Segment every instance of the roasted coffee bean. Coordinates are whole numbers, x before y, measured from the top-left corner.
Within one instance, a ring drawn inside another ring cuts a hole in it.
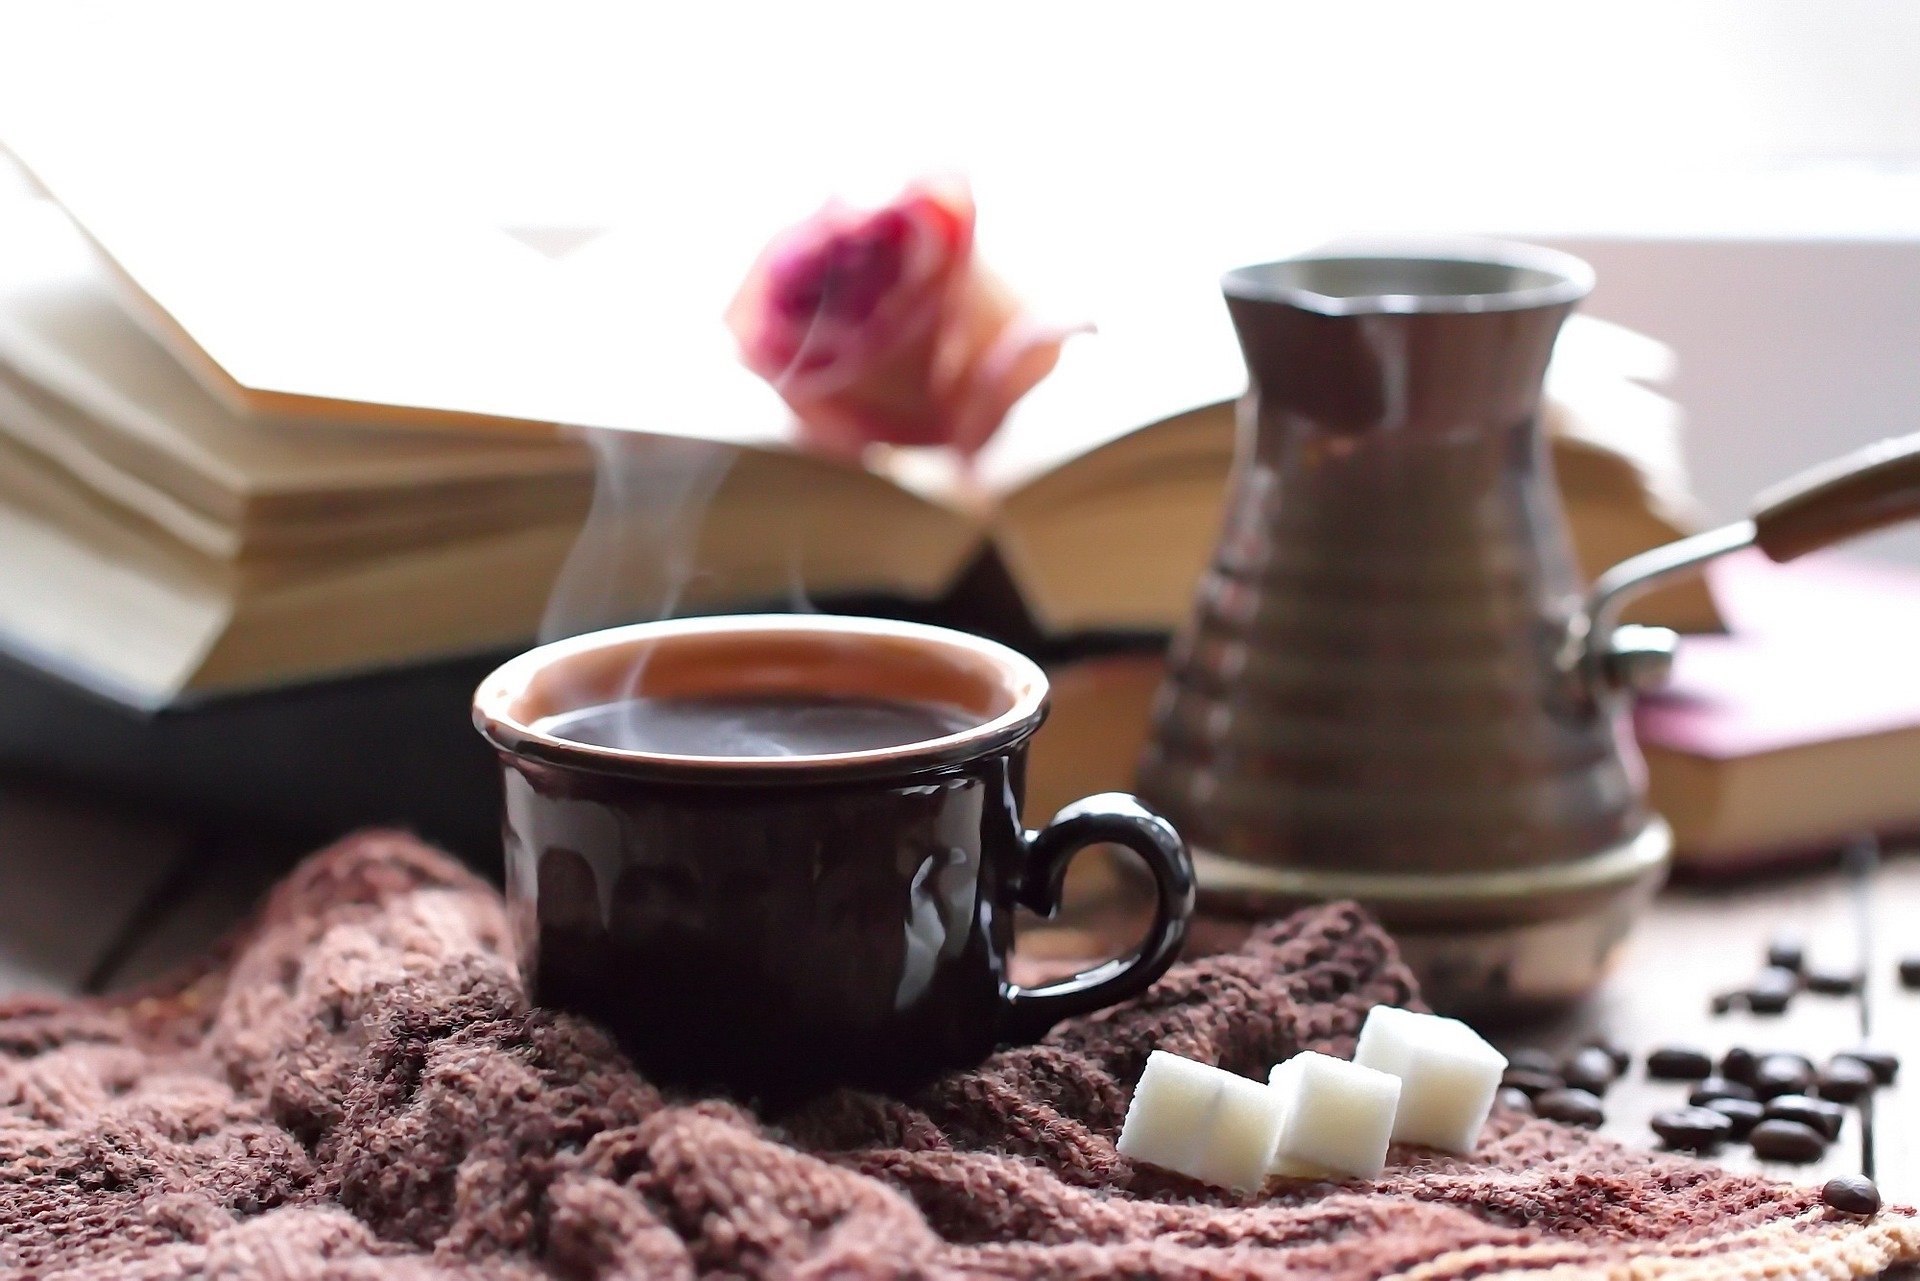
[[[1765,1099],[1780,1095],[1805,1094],[1812,1086],[1815,1075],[1810,1065],[1801,1057],[1785,1054],[1767,1054],[1755,1064],[1749,1081],[1758,1097]]]
[[[1715,1099],[1734,1098],[1758,1102],[1758,1097],[1752,1087],[1742,1083],[1715,1076],[1702,1079],[1689,1095],[1688,1102],[1690,1106],[1705,1106]]]
[[[1819,1131],[1830,1141],[1838,1138],[1844,1121],[1845,1109],[1833,1102],[1803,1095],[1780,1095],[1765,1104],[1765,1119],[1793,1121],[1805,1124]]]
[[[1555,1074],[1510,1067],[1502,1074],[1501,1085],[1518,1090],[1534,1098],[1547,1091],[1561,1088],[1565,1083]]]
[[[1504,1108],[1531,1116],[1534,1112],[1532,1099],[1523,1091],[1510,1087],[1501,1087],[1497,1095],[1497,1102]]]
[[[1779,967],[1769,967],[1758,974],[1747,987],[1745,997],[1748,1006],[1755,1014],[1776,1015],[1785,1011],[1799,987],[1799,977],[1795,972]]]
[[[1612,1057],[1601,1047],[1588,1047],[1573,1054],[1561,1068],[1560,1076],[1567,1086],[1587,1091],[1602,1096],[1620,1074]]]
[[[1842,1175],[1829,1180],[1822,1188],[1822,1199],[1827,1206],[1841,1213],[1864,1216],[1873,1216],[1881,1207],[1881,1196],[1873,1181],[1861,1175]]]
[[[1731,1119],[1719,1111],[1700,1107],[1688,1107],[1654,1113],[1650,1122],[1651,1128],[1669,1148],[1698,1152],[1711,1151],[1731,1136],[1734,1127]]]
[[[1559,1067],[1559,1057],[1543,1049],[1529,1047],[1515,1050],[1508,1057],[1508,1066],[1511,1068],[1556,1075]]]
[[[1719,1112],[1728,1117],[1732,1125],[1731,1137],[1737,1140],[1745,1139],[1754,1126],[1764,1119],[1765,1111],[1762,1105],[1754,1101],[1736,1098],[1718,1098],[1710,1101],[1704,1105],[1707,1109]]]
[[[1590,1092],[1573,1087],[1546,1091],[1535,1098],[1534,1107],[1539,1116],[1566,1124],[1586,1128],[1596,1128],[1604,1122],[1605,1114],[1601,1100]]]
[[[1806,1163],[1818,1160],[1825,1152],[1827,1144],[1820,1132],[1802,1123],[1782,1120],[1763,1120],[1749,1133],[1748,1140],[1756,1155],[1764,1159],[1796,1163]]]
[[[1900,1065],[1899,1057],[1891,1052],[1862,1047],[1844,1052],[1834,1057],[1853,1059],[1866,1065],[1874,1074],[1879,1084],[1884,1085],[1892,1084],[1897,1077]]]
[[[1632,1062],[1632,1054],[1620,1045],[1601,1039],[1596,1039],[1587,1043],[1582,1048],[1597,1050],[1607,1055],[1613,1064],[1616,1079],[1627,1072]]]
[[[1871,1093],[1878,1084],[1875,1074],[1869,1066],[1857,1060],[1838,1056],[1817,1075],[1816,1088],[1820,1097],[1843,1103],[1852,1103]]]
[[[1772,936],[1768,944],[1766,954],[1766,965],[1796,972],[1803,970],[1805,962],[1805,938],[1800,933],[1792,931],[1781,931]]]
[[[1814,1060],[1807,1055],[1796,1051],[1772,1049],[1759,1052],[1755,1061],[1756,1068],[1759,1061],[1769,1058],[1778,1058],[1790,1060],[1804,1066],[1810,1071],[1814,1070],[1815,1066]]]
[[[1713,1065],[1710,1056],[1699,1050],[1680,1047],[1661,1047],[1650,1052],[1646,1061],[1647,1073],[1650,1078],[1664,1080],[1701,1080],[1712,1074]]]
[[[1898,963],[1898,973],[1902,985],[1907,988],[1920,988],[1920,954],[1903,956]]]
[[[1725,1015],[1745,1000],[1745,992],[1730,991],[1717,993],[1711,997],[1709,1006],[1711,1014],[1716,1016]]]
[[[1859,992],[1864,984],[1864,976],[1858,968],[1834,967],[1807,968],[1804,977],[1804,986],[1809,991],[1826,995],[1849,995]]]
[[[1728,1050],[1722,1057],[1719,1064],[1719,1075],[1728,1079],[1745,1083],[1750,1083],[1753,1070],[1760,1057],[1752,1051],[1743,1047],[1735,1047]]]

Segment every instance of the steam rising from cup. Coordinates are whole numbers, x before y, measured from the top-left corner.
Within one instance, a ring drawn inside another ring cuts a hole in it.
[[[671,618],[694,579],[701,533],[710,505],[737,458],[737,449],[725,443],[592,428],[580,434],[596,455],[595,491],[586,521],[556,580],[538,634],[541,643],[623,624]],[[616,699],[631,708],[644,678],[647,654],[643,650],[621,685]],[[629,726],[622,737],[637,743],[635,727]]]
[[[538,640],[543,643],[620,624],[666,618],[674,612],[694,574],[701,530],[711,501],[733,465],[736,448],[720,443],[594,428],[581,433],[597,459],[595,489],[587,520],[556,581],[541,623]]]

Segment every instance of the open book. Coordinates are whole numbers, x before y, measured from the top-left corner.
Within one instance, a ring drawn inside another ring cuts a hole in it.
[[[17,250],[0,259],[0,619],[0,648],[137,707],[519,644],[547,625],[564,631],[663,612],[878,597],[924,602],[947,596],[984,557],[1000,561],[1042,632],[1166,631],[1180,624],[1214,541],[1234,451],[1231,400],[1243,381],[1229,327],[1210,286],[1105,306],[1098,335],[1071,341],[1057,371],[1024,401],[970,475],[935,457],[895,453],[867,468],[799,453],[785,445],[785,414],[772,392],[732,362],[717,314],[680,344],[655,334],[678,368],[636,393],[602,334],[573,315],[568,335],[520,353],[536,366],[555,345],[571,353],[547,366],[555,385],[588,354],[607,393],[592,404],[579,386],[555,391],[543,413],[524,370],[489,412],[477,392],[446,408],[408,404],[425,385],[392,386],[390,402],[251,399],[177,318],[159,281],[191,277],[116,267],[49,201],[21,198],[0,209],[0,237]],[[1576,321],[1556,356],[1548,417],[1585,570],[1681,534],[1687,523],[1671,405],[1635,380],[1660,373],[1659,346],[1596,322]],[[559,420],[623,426],[584,547],[601,558],[568,564],[593,490],[593,451],[554,434]],[[1698,587],[1653,597],[1642,615],[1691,629],[1716,625],[1711,602]],[[612,271],[622,242],[613,235],[571,256]],[[285,336],[324,351],[325,325],[305,324]],[[306,301],[290,298],[275,316],[254,317],[261,335]],[[476,305],[471,284],[440,310]],[[467,422],[473,432],[397,430]]]

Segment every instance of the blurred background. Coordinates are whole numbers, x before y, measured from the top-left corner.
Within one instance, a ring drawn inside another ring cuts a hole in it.
[[[639,227],[668,259],[711,246],[752,246],[832,193],[887,194],[906,176],[946,166],[972,175],[990,249],[995,223],[1051,227],[1056,250],[1122,276],[1139,237],[1177,238],[1206,274],[1332,234],[1413,229],[1509,233],[1563,244],[1590,256],[1602,282],[1588,310],[1668,341],[1680,356],[1672,395],[1688,409],[1687,454],[1699,498],[1717,517],[1737,512],[1757,487],[1849,445],[1911,427],[1920,379],[1920,171],[1920,9],[1870,0],[1631,3],[1599,5],[1504,3],[1194,4],[1178,10],[1121,4],[536,6],[174,6],[13,5],[0,16],[0,118],[9,134],[83,137],[150,171],[154,201],[262,211],[341,207],[354,214],[529,228]],[[1920,535],[1889,534],[1868,550],[1920,563]],[[672,378],[672,362],[642,348],[631,356],[634,380]],[[706,253],[714,272],[738,272],[738,255]]]

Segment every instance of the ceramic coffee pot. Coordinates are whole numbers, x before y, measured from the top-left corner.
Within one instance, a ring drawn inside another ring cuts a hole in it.
[[[1644,588],[1750,543],[1779,560],[1920,511],[1920,447],[1908,441],[1801,481],[1747,520],[1623,562],[1586,593],[1579,578],[1538,415],[1544,374],[1559,327],[1593,283],[1589,267],[1571,256],[1525,245],[1478,242],[1468,246],[1339,250],[1233,271],[1223,285],[1250,374],[1224,531],[1189,625],[1176,640],[1137,789],[1189,838],[1205,910],[1267,916],[1303,901],[1358,898],[1392,929],[1437,1008],[1485,1017],[1558,1004],[1586,992],[1669,867],[1671,832],[1644,804],[1644,771],[1627,728],[1627,693],[1664,680],[1675,640],[1669,631],[1615,624],[1620,606]]]

